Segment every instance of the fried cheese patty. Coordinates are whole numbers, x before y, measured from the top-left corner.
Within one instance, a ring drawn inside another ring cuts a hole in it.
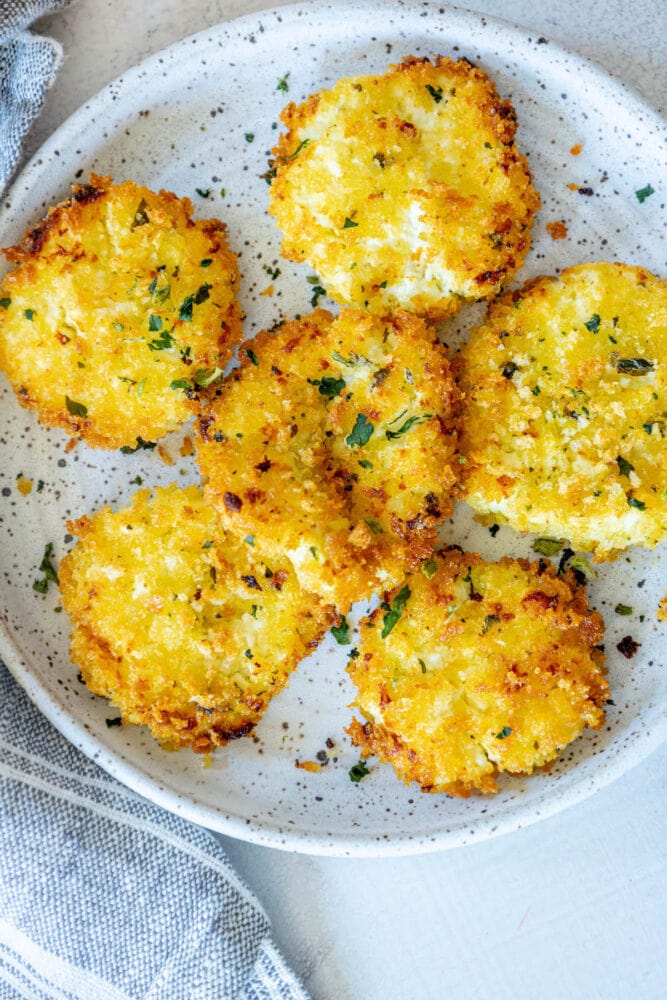
[[[479,512],[507,522],[517,530],[568,538],[574,548],[594,551],[598,560],[609,558],[630,545],[655,546],[667,533],[667,284],[639,267],[597,262],[566,269],[559,278],[542,277],[492,303],[485,323],[475,331],[454,363],[465,399],[461,439],[464,498]]]
[[[0,285],[0,361],[22,405],[34,410],[44,424],[61,427],[97,448],[135,447],[138,438],[153,442],[199,411],[198,395],[219,377],[241,335],[241,311],[236,299],[239,278],[236,257],[227,246],[225,224],[215,219],[194,221],[190,200],[162,191],[157,194],[128,180],[113,186],[109,177],[92,176],[89,184],[74,187],[72,198],[51,209],[37,227],[26,234],[21,244],[4,251],[15,266]]]
[[[559,578],[552,563],[505,559],[487,564],[478,555],[444,550],[387,596],[385,602],[360,624],[359,656],[347,668],[358,691],[355,702],[368,722],[354,721],[348,731],[364,757],[373,754],[392,765],[402,781],[420,783],[422,790],[466,796],[473,790],[495,792],[498,772],[528,773],[552,760],[587,727],[600,728],[605,718],[602,708],[610,693],[602,669],[604,657],[597,647],[603,636],[602,616],[589,609],[586,595],[570,571]]]
[[[540,205],[526,160],[514,147],[516,120],[511,103],[501,100],[486,74],[468,62],[436,57],[434,61],[409,57],[383,75],[343,79],[297,106],[291,102],[280,115],[287,129],[273,151],[270,210],[284,234],[282,252],[288,259],[313,265],[333,299],[384,315],[400,307],[437,320],[456,312],[466,299],[491,298],[520,267],[529,248],[533,215]]]
[[[119,707],[124,722],[148,725],[155,737],[170,748],[188,747],[201,754],[253,730],[272,697],[284,687],[292,670],[315,646],[335,616],[315,597],[300,590],[293,571],[274,563],[270,567],[256,556],[251,544],[222,534],[198,486],[172,487],[137,491],[129,506],[114,513],[108,508],[68,525],[80,540],[60,564],[59,578],[63,604],[72,619],[71,655],[89,688]]]
[[[456,442],[454,415],[457,396],[444,350],[424,321],[401,311],[385,321],[358,310],[344,310],[338,318],[319,308],[303,319],[286,323],[277,333],[263,332],[240,348],[241,364],[219,389],[219,395],[200,422],[199,458],[207,495],[226,529],[241,537],[251,533],[268,559],[289,558],[303,587],[322,595],[341,609],[378,589],[383,591],[401,579],[405,566],[417,565],[430,554],[436,543],[435,525],[451,512],[452,460]]]

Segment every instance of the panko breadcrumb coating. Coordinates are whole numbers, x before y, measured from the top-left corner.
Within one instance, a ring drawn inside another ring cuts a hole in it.
[[[439,56],[432,61],[409,57],[383,75],[342,79],[331,88],[312,95],[302,105],[289,104],[280,115],[287,129],[273,151],[270,210],[284,234],[282,252],[288,259],[313,265],[333,299],[384,315],[400,307],[435,320],[456,312],[465,301],[493,297],[521,266],[529,247],[533,215],[541,205],[525,158],[515,148],[516,117],[510,101],[502,101],[487,75],[464,59],[457,62]]]
[[[315,597],[301,590],[291,569],[275,562],[270,567],[255,555],[251,544],[224,535],[217,527],[216,519],[196,485],[181,489],[175,485],[157,489],[152,499],[149,490],[137,491],[129,506],[114,513],[108,508],[67,525],[81,539],[60,564],[59,578],[63,606],[72,619],[71,655],[89,688],[119,708],[124,722],[148,725],[154,736],[169,748],[188,747],[201,754],[252,731],[273,696],[286,685],[290,673],[313,649],[336,616]]]
[[[136,447],[138,439],[153,442],[199,411],[198,398],[221,374],[242,334],[240,307],[236,300],[238,273],[236,257],[227,246],[225,225],[217,219],[193,221],[191,202],[164,191],[157,194],[128,180],[113,186],[110,178],[92,175],[88,185],[74,185],[71,199],[51,209],[46,217],[18,245],[3,252],[15,266],[0,285],[0,368],[6,372],[21,404],[35,411],[44,424],[60,427],[92,446],[104,448]]]
[[[542,277],[491,304],[486,322],[474,332],[454,364],[465,399],[461,436],[463,497],[480,513],[508,523],[516,530],[569,539],[574,549],[594,551],[598,560],[612,557],[630,545],[655,546],[667,533],[667,284],[640,267],[597,262],[566,269],[559,278]]]
[[[486,563],[478,555],[449,550],[438,553],[421,572],[408,577],[403,585],[385,596],[385,602],[360,624],[359,656],[347,668],[357,689],[355,704],[368,721],[354,720],[348,731],[364,757],[373,754],[392,765],[402,781],[419,783],[423,790],[467,797],[472,790],[495,793],[498,772],[529,773],[553,760],[587,725],[598,730],[604,722],[603,706],[610,694],[603,673],[604,656],[597,647],[603,636],[602,616],[589,609],[584,589],[578,586],[571,570],[559,578],[551,562],[504,559],[497,563]]]
[[[250,534],[268,559],[290,559],[303,587],[322,595],[344,611],[354,601],[400,581],[405,569],[428,557],[436,544],[436,525],[451,512],[452,462],[456,441],[454,414],[457,398],[444,349],[424,321],[401,311],[385,321],[357,310],[344,310],[338,318],[319,308],[303,319],[286,323],[277,333],[263,332],[240,348],[241,367],[233,371],[200,424],[199,458],[208,498],[217,511],[225,528],[240,537]]]

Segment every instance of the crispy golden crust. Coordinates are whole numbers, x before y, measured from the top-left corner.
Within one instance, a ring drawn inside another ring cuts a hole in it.
[[[287,323],[275,334],[262,332],[240,350],[242,364],[221,387],[209,414],[200,420],[199,458],[208,497],[226,528],[241,537],[249,533],[269,559],[289,557],[303,586],[325,596],[344,611],[353,601],[397,583],[406,568],[428,557],[436,542],[435,526],[451,512],[450,494],[454,478],[450,465],[455,449],[454,413],[457,399],[444,350],[424,322],[404,312],[384,321],[356,310],[344,310],[336,320],[325,310],[316,310],[304,319]]]
[[[529,773],[553,760],[587,726],[600,729],[605,717],[602,708],[610,693],[603,672],[604,657],[597,647],[604,633],[601,615],[589,609],[586,595],[570,571],[559,578],[550,562],[503,559],[497,563],[486,563],[477,555],[448,550],[439,552],[425,568],[427,572],[410,575],[360,627],[359,656],[347,667],[358,692],[354,703],[366,718],[365,724],[355,720],[348,731],[364,757],[373,754],[393,766],[401,780],[418,782],[423,790],[458,795],[497,791],[495,777],[500,772]]]
[[[529,283],[519,292],[507,293],[491,305],[486,322],[474,332],[453,364],[465,398],[461,437],[463,496],[475,509],[518,530],[568,538],[574,548],[594,551],[598,560],[612,557],[633,543],[653,548],[667,533],[667,284],[640,267],[598,262],[566,269],[559,278],[541,277]]]
[[[310,262],[333,298],[384,315],[400,307],[436,320],[457,311],[466,299],[491,298],[520,267],[529,248],[533,215],[540,205],[526,160],[514,147],[516,121],[511,103],[501,100],[488,76],[464,60],[456,62],[438,56],[434,61],[409,57],[383,75],[341,79],[333,88],[313,95],[300,105],[289,104],[280,116],[288,130],[275,146],[269,208],[284,233],[283,254],[290,260]]]
[[[37,227],[26,234],[22,244],[3,251],[15,267],[4,279],[0,292],[0,366],[7,374],[21,404],[36,411],[43,424],[60,427],[97,448],[135,447],[138,438],[153,442],[200,410],[199,399],[210,381],[218,379],[241,335],[241,311],[236,299],[238,272],[236,257],[227,246],[225,225],[217,219],[193,221],[191,202],[164,191],[157,194],[128,180],[113,186],[109,177],[92,176],[88,185],[74,186],[72,198],[51,209]]]
[[[273,696],[285,686],[294,667],[314,648],[335,617],[331,609],[300,589],[292,571],[273,562],[271,570],[255,555],[252,545],[223,535],[198,486],[172,487],[138,491],[129,506],[113,514],[108,508],[68,525],[81,539],[61,563],[59,577],[63,604],[72,619],[71,655],[90,690],[111,700],[121,711],[124,722],[148,725],[155,737],[170,748],[188,747],[201,754],[252,731]]]

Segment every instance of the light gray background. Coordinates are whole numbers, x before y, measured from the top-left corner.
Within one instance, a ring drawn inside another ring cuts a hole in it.
[[[639,1000],[667,996],[666,930],[667,752],[663,749],[595,797],[531,828],[480,845],[417,858],[342,860],[291,855],[222,838],[231,858],[271,914],[278,943],[316,1000],[501,1000],[505,998]],[[179,38],[230,17],[260,9],[267,4],[240,0],[79,0],[71,9],[40,22],[39,29],[59,39],[65,49],[65,62],[26,147],[29,154],[81,103],[129,66]],[[516,22],[594,60],[638,91],[652,106],[665,113],[667,86],[667,0],[632,2],[625,0],[497,0],[465,4],[470,8]]]

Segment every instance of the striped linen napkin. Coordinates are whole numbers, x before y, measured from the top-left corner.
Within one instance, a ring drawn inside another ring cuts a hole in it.
[[[0,997],[55,1000],[309,1000],[275,948],[266,914],[232,868],[214,835],[164,811],[122,786],[68,743],[32,705],[5,667],[0,663]]]
[[[211,834],[156,807],[119,784],[69,744],[34,707],[0,661],[0,999],[49,1000],[309,1000],[275,948],[266,913],[229,864],[221,845]],[[22,142],[44,99],[62,58],[60,45],[26,30],[34,19],[67,6],[71,0],[0,0],[0,196],[20,161]]]

